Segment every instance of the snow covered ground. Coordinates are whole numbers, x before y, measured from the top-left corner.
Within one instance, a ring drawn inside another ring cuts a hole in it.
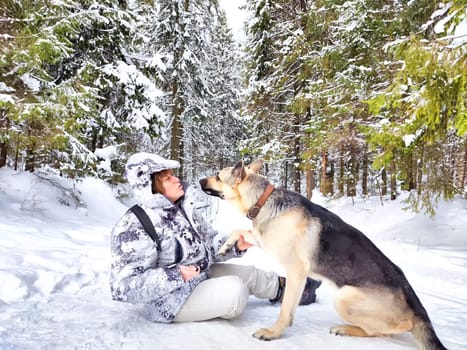
[[[257,328],[271,325],[279,313],[279,306],[252,297],[246,311],[236,320],[215,320],[207,322],[182,324],[157,324],[145,320],[137,306],[111,301],[108,285],[110,255],[109,248],[109,234],[114,222],[127,209],[114,199],[111,190],[98,180],[88,179],[77,186],[87,207],[75,207],[75,200],[70,192],[58,191],[47,182],[32,174],[15,172],[0,168],[0,350],[35,349],[252,349],[348,349],[353,350],[394,349],[415,349],[411,335],[407,334],[381,339],[363,339],[331,336],[328,332],[329,326],[341,323],[332,306],[333,289],[324,283],[318,291],[318,303],[298,308],[294,324],[279,341],[263,342],[250,337]],[[385,201],[382,207],[379,198],[363,200],[342,199],[328,202],[316,195],[315,201],[327,207],[364,232],[397,264],[402,268],[430,315],[437,333],[447,347],[452,350],[467,348],[467,201],[459,199],[453,202],[441,202],[435,219],[400,210],[401,201]],[[220,203],[212,208],[216,214],[215,225],[223,232],[247,223],[241,219]],[[281,271],[279,267],[258,248],[252,248],[238,263],[252,263],[260,267]],[[61,185],[71,187],[71,183],[61,180]]]

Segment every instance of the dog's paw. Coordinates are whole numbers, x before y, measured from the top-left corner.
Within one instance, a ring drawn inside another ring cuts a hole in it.
[[[337,336],[338,335],[342,336],[346,335],[345,328],[344,326],[335,326],[330,328],[329,333]]]
[[[335,326],[330,329],[330,334],[332,334],[342,336],[350,336],[363,337],[367,337],[370,335],[361,328],[356,326],[350,325],[338,325],[340,326]]]
[[[267,328],[261,328],[254,333],[253,336],[254,337],[260,340],[269,341],[273,339],[280,337],[280,334],[278,334],[272,330]]]

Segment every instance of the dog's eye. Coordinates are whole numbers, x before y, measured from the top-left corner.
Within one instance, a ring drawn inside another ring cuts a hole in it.
[[[219,182],[221,182],[221,180],[219,176],[219,173],[217,173],[216,176],[216,180]]]

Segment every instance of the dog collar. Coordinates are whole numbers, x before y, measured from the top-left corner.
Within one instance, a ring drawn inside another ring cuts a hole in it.
[[[248,219],[253,220],[259,213],[261,209],[261,208],[274,190],[274,186],[270,183],[269,183],[263,193],[254,206],[253,206],[248,210],[247,215],[246,215]]]

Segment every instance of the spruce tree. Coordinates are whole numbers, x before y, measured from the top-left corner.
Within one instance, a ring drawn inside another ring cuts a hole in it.
[[[373,113],[389,121],[383,127],[373,129],[370,139],[371,145],[390,144],[376,159],[383,165],[394,154],[398,154],[402,166],[399,179],[407,189],[414,189],[409,200],[410,207],[415,210],[423,210],[433,216],[437,201],[441,195],[448,199],[453,197],[455,193],[465,193],[464,184],[459,182],[456,173],[465,171],[465,136],[467,132],[465,101],[466,80],[465,73],[467,69],[465,43],[457,43],[454,34],[459,19],[465,17],[466,12],[464,6],[455,5],[438,8],[434,14],[405,11],[401,16],[401,26],[407,23],[407,16],[418,20],[420,31],[387,47],[401,63],[392,84],[386,90],[368,102]]]

